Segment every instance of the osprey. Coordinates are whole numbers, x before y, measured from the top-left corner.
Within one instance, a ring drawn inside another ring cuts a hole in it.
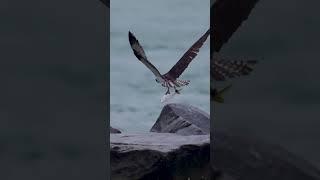
[[[216,0],[211,8],[210,13],[210,23],[213,28],[213,33],[211,36],[211,42],[210,51],[214,57],[210,58],[214,63],[210,63],[211,75],[211,80],[219,81],[223,81],[227,78],[237,77],[237,76],[249,74],[252,70],[252,66],[257,62],[255,61],[233,61],[229,60],[223,61],[217,53],[221,50],[222,46],[230,39],[232,35],[248,17],[251,11],[254,7],[258,0]],[[211,89],[210,93],[213,100],[217,102],[223,102],[222,94],[232,86],[228,86],[218,91],[216,87],[212,88]],[[213,179],[222,178],[222,173],[213,166]],[[213,154],[214,155],[216,151],[214,149]],[[210,157],[214,160],[214,156]]]
[[[149,62],[144,51],[144,50],[135,36],[129,31],[128,35],[129,39],[129,42],[134,54],[140,62],[141,61],[156,77],[156,81],[157,83],[161,83],[162,86],[167,88],[165,95],[170,94],[170,88],[174,88],[175,92],[175,93],[179,94],[180,93],[178,89],[177,88],[188,85],[190,81],[188,80],[181,80],[177,78],[184,72],[184,71],[188,66],[193,59],[197,56],[197,54],[209,35],[210,33],[210,28],[205,34],[200,37],[184,54],[178,61],[167,73],[163,74],[161,74],[155,66]]]
[[[223,58],[219,55],[219,53],[224,44],[228,41],[236,30],[241,26],[242,22],[246,20],[254,7],[258,0],[216,0],[211,7],[211,24],[213,28],[211,39],[212,45],[210,48],[213,55],[210,59],[212,60],[211,67],[210,66],[212,80],[217,81],[224,81],[228,78],[233,78],[238,77],[244,75],[248,75],[253,70],[253,66],[258,62],[255,60],[234,60]],[[223,102],[222,94],[216,92],[224,91],[230,88],[229,86],[219,91],[214,86],[213,90],[211,87],[211,95],[213,95],[213,100],[219,102]],[[217,97],[218,94],[221,97]]]

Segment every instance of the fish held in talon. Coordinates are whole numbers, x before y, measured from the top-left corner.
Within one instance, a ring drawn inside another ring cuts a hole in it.
[[[164,105],[170,101],[168,100],[171,100],[174,96],[174,95],[178,94],[175,92],[173,93],[171,93],[163,95],[160,101],[162,101],[160,102]]]
[[[170,89],[168,88],[165,94],[166,95],[170,94]]]
[[[163,74],[161,74],[157,68],[151,63],[149,61],[144,51],[143,47],[142,47],[137,39],[132,32],[129,31],[128,34],[129,42],[132,50],[137,59],[145,65],[156,77],[156,82],[162,84],[160,85],[168,89],[166,91],[164,96],[169,95],[170,93],[170,88],[174,88],[175,89],[175,93],[173,94],[180,94],[180,90],[177,90],[176,88],[185,86],[189,85],[190,80],[182,80],[178,79],[180,76],[185,70],[191,62],[197,55],[200,49],[210,34],[210,29],[209,29],[190,47],[178,61],[167,73]],[[162,100],[164,98],[161,98],[161,102]]]

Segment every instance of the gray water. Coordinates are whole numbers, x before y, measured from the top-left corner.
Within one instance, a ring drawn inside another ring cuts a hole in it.
[[[128,41],[128,31],[133,32],[143,47],[149,59],[158,69],[162,73],[166,73],[178,60],[183,54],[209,27],[209,15],[210,17],[209,1],[173,0],[164,0],[160,1],[150,0],[142,0],[138,1],[126,0],[119,0],[115,1],[111,1],[110,22],[110,59],[111,63],[110,70],[110,96],[111,106],[110,113],[112,126],[126,132],[144,132],[149,131],[159,115],[163,106],[160,100],[167,90],[155,82],[155,78],[149,69],[139,62],[133,54]],[[209,39],[208,39],[197,56],[182,75],[180,79],[191,81],[189,85],[183,89],[181,94],[173,97],[170,102],[179,102],[191,104],[198,107],[208,113],[210,108],[209,101]]]

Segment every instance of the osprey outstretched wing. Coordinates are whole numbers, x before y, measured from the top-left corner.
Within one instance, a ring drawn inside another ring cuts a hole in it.
[[[188,66],[192,60],[196,57],[200,49],[210,34],[210,28],[205,34],[200,37],[185,53],[180,59],[180,60],[164,75],[175,79],[177,78],[181,75]]]
[[[230,38],[237,29],[241,26],[242,22],[246,20],[258,1],[259,0],[216,0],[211,9],[211,24],[213,27],[213,32],[212,36],[213,40],[213,47],[215,52],[219,52],[222,47]]]
[[[159,78],[163,77],[162,76],[158,70],[154,65],[149,62],[147,58],[143,48],[140,44],[139,42],[133,34],[129,31],[128,35],[129,39],[129,42],[131,47],[133,51],[135,56],[149,69],[150,69],[155,76]]]
[[[193,59],[197,56],[197,54],[209,35],[210,35],[210,30],[208,30],[205,34],[200,37],[200,39],[196,41],[180,59],[168,72],[168,73],[161,75],[157,68],[149,62],[143,49],[139,42],[133,34],[129,31],[128,35],[129,39],[129,42],[134,54],[138,59],[140,61],[149,69],[151,70],[156,77],[156,82],[161,83],[162,86],[167,88],[166,94],[170,94],[170,88],[174,88],[175,92],[179,94],[179,90],[176,88],[184,86],[189,84],[189,81],[186,81],[178,79],[178,78],[184,71],[188,66]]]

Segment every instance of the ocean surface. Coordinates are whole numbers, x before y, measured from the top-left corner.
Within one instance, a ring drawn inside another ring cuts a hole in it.
[[[167,72],[180,58],[189,47],[208,30],[210,17],[209,1],[173,0],[164,0],[160,1],[150,0],[141,0],[138,2],[130,0],[119,0],[115,1],[111,1],[110,20],[110,31],[111,35],[110,44],[110,97],[111,105],[110,114],[111,126],[119,129],[124,132],[145,132],[149,131],[159,115],[164,104],[160,100],[165,93],[166,89],[156,82],[154,76],[151,71],[144,66],[134,55],[130,47],[128,39],[128,31],[130,30],[137,38],[143,47],[150,62],[155,65],[162,74]],[[210,109],[209,82],[210,79],[209,74],[209,37],[197,57],[191,62],[189,66],[179,78],[183,80],[190,80],[189,86],[183,88],[180,95],[176,95],[167,102],[178,102],[191,104],[209,113]]]

